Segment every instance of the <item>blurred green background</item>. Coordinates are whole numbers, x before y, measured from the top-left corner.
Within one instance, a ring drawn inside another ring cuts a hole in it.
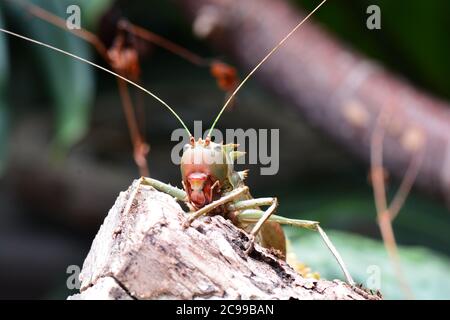
[[[95,234],[119,192],[126,189],[139,174],[135,165],[115,79],[80,62],[0,33],[0,284],[0,298],[63,298],[75,292],[66,288],[67,266],[82,264]],[[367,180],[368,168],[335,145],[331,140],[308,127],[298,113],[260,87],[256,81],[251,81],[240,94],[238,104],[221,123],[221,128],[280,128],[280,173],[272,177],[258,177],[258,166],[252,166],[248,182],[254,196],[277,196],[280,201],[279,214],[291,217],[319,220],[332,238],[357,281],[365,284],[374,265],[380,269],[382,294],[388,299],[404,298],[380,238],[371,187]],[[450,3],[444,0],[384,1],[345,0],[329,2],[314,18],[344,42],[438,97],[449,100],[450,48],[448,37],[450,30]],[[450,224],[448,208],[438,200],[413,190],[394,225],[404,271],[416,299],[450,299]],[[83,14],[83,26],[93,31],[108,30],[109,18],[122,16],[203,56],[218,57],[235,64],[192,35],[191,28],[175,1],[35,0],[35,4],[64,17],[68,4],[79,4]],[[143,84],[171,104],[188,124],[201,120],[210,123],[223,101],[223,94],[205,69],[194,66],[159,48],[149,47],[142,63]],[[0,0],[0,24],[12,30],[104,64],[90,45],[68,33],[30,16],[15,2]],[[178,125],[170,114],[146,96],[146,136],[151,146],[149,162],[151,176],[180,186],[179,168],[171,163],[170,150],[177,142],[170,142],[170,134]],[[299,259],[326,278],[341,278],[336,264],[315,233],[288,228],[293,248]],[[365,28],[366,7],[377,3],[382,9],[382,30],[371,31]],[[311,10],[317,1],[292,1],[292,5]],[[391,180],[388,191],[392,196],[399,184]],[[290,145],[300,145],[303,152],[292,154]]]

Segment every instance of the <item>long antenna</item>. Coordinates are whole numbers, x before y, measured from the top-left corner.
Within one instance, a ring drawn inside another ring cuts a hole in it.
[[[166,107],[176,118],[181,124],[190,136],[192,136],[189,130],[185,124],[175,111],[165,102],[157,96],[148,90],[136,83],[108,69],[76,55],[42,42],[36,40],[10,31],[2,28],[0,28],[0,31],[13,36],[33,43],[53,50],[66,55],[95,67],[104,71],[121,79],[126,82],[143,91],[158,101]]]
[[[223,106],[208,132],[208,136],[210,137],[213,129],[220,118],[224,111],[233,99],[237,93],[241,88],[247,81],[268,58],[279,49],[288,38],[299,28],[327,1],[328,0],[324,0],[313,10],[298,24],[270,51],[251,71],[243,80],[239,85],[233,92]]]

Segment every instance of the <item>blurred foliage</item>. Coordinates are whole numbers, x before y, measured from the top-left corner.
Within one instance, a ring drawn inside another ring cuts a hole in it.
[[[377,280],[379,270],[380,289],[385,299],[400,299],[405,298],[399,287],[399,283],[382,242],[368,239],[364,237],[343,232],[332,231],[327,233],[339,251],[355,281],[369,287]],[[400,259],[403,272],[413,292],[415,299],[450,299],[450,276],[450,259],[436,253],[431,250],[420,247],[400,247]],[[291,248],[301,262],[305,263],[315,271],[319,272],[322,278],[331,279],[343,279],[342,272],[318,234],[295,231],[289,227],[288,233],[291,244]]]
[[[447,16],[450,6],[449,1],[435,1],[431,2],[417,1],[408,2],[407,10],[408,14],[404,14],[405,1],[374,0],[370,1],[350,0],[345,2],[330,1],[327,5],[327,10],[319,10],[315,18],[322,21],[333,32],[361,51],[379,60],[390,67],[408,76],[417,83],[445,97],[450,97],[450,88],[446,79],[450,69],[450,62],[447,58],[450,54],[450,45],[445,40],[450,31]],[[89,120],[89,110],[92,105],[94,92],[93,70],[87,65],[46,49],[31,46],[36,52],[39,66],[46,75],[42,76],[48,85],[48,93],[55,103],[55,144],[60,151],[68,148],[85,134]],[[68,33],[36,18],[30,18],[20,5],[9,2],[5,2],[8,13],[15,28],[19,28],[25,34],[68,51],[74,52],[83,57],[92,58],[90,45]],[[111,4],[113,0],[72,0],[33,0],[32,2],[62,17],[68,16],[65,10],[68,5],[75,4],[81,7],[83,27],[95,28],[100,16]],[[155,11],[163,13],[152,18],[167,20],[165,25],[175,25],[184,38],[189,36],[176,7],[169,3],[140,3],[129,3],[128,13],[132,15],[137,13],[136,7],[142,12]],[[363,28],[367,17],[365,10],[369,4],[378,4],[382,11],[382,30],[373,31]],[[6,132],[8,121],[5,97],[0,97],[0,109],[1,117],[0,130]],[[316,1],[296,0],[296,3],[310,10],[316,5]],[[0,151],[0,160],[6,152]],[[2,133],[2,139],[6,139],[6,135]],[[7,77],[6,71],[1,77]],[[3,150],[7,144],[2,143]],[[152,23],[158,25],[158,21]]]
[[[63,153],[81,138],[86,132],[88,128],[90,110],[95,92],[94,75],[92,68],[88,65],[45,48],[41,48],[31,44],[25,44],[35,51],[36,64],[41,70],[41,76],[48,86],[48,93],[54,102],[55,108],[55,127],[54,150],[59,154]],[[51,25],[37,18],[31,17],[18,3],[6,2],[4,7],[13,25],[10,29],[17,30],[30,37],[64,50],[75,53],[83,58],[92,59],[92,50],[89,44],[66,31]],[[34,0],[33,3],[61,17],[67,17],[66,8],[70,5],[75,4],[80,6],[82,15],[81,21],[92,26],[97,20],[110,1],[106,0],[98,1],[78,1],[66,0],[58,1]]]

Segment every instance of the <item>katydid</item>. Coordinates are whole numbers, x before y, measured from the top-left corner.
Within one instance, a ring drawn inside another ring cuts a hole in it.
[[[285,218],[274,214],[278,204],[277,198],[273,197],[261,198],[253,198],[250,193],[250,189],[244,182],[248,171],[235,171],[233,165],[236,159],[243,154],[235,150],[238,145],[218,143],[211,141],[211,133],[224,111],[231,103],[236,94],[247,81],[266,60],[281,47],[286,40],[312,16],[327,0],[324,0],[312,11],[273,48],[251,71],[235,89],[229,97],[214,121],[205,139],[195,139],[183,121],[171,107],[156,95],[140,85],[117,73],[78,56],[55,47],[1,28],[0,31],[59,52],[89,64],[111,74],[143,91],[165,106],[175,117],[184,128],[190,137],[190,143],[186,145],[181,160],[182,189],[148,177],[141,177],[140,184],[149,185],[160,191],[164,192],[185,203],[191,208],[191,212],[187,217],[183,227],[188,228],[194,220],[204,215],[215,215],[219,214],[230,220],[238,227],[248,231],[248,242],[246,250],[247,255],[253,250],[255,241],[264,247],[277,250],[286,256],[286,239],[281,225],[290,225],[308,229],[318,232],[340,266],[348,283],[354,286],[354,282],[337,250],[332,243],[317,221],[302,220]]]

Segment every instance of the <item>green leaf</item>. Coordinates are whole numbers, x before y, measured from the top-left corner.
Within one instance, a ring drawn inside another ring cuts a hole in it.
[[[88,126],[90,111],[94,94],[94,72],[90,66],[74,59],[48,49],[29,44],[36,54],[39,66],[43,73],[40,77],[47,83],[50,94],[54,102],[56,119],[54,145],[59,154],[70,147],[86,134]],[[31,18],[20,6],[12,4],[8,7],[18,24],[15,28],[21,27],[25,35],[88,59],[92,59],[92,49],[89,44],[73,35],[66,30],[63,30],[37,18]],[[36,0],[32,3],[62,17],[67,17],[66,9],[73,2],[68,0],[58,1]]]
[[[400,299],[404,297],[389,258],[382,242],[347,233],[335,231],[331,232],[327,231],[328,235],[339,251],[349,270],[356,282],[368,285],[374,280],[379,269],[381,291],[385,299]],[[412,289],[415,299],[450,299],[450,259],[423,247],[410,247],[400,246],[399,251],[403,273]],[[344,279],[337,263],[322,241],[319,235],[313,232],[306,232],[288,228],[288,235],[291,242],[291,248],[301,262],[305,263],[315,271],[319,272],[322,278],[333,279]]]
[[[9,131],[9,114],[6,101],[7,97],[7,87],[9,75],[9,59],[6,39],[4,34],[0,34],[0,177],[5,169],[6,156],[8,143]],[[3,18],[2,13],[0,7],[0,27],[3,27]]]

